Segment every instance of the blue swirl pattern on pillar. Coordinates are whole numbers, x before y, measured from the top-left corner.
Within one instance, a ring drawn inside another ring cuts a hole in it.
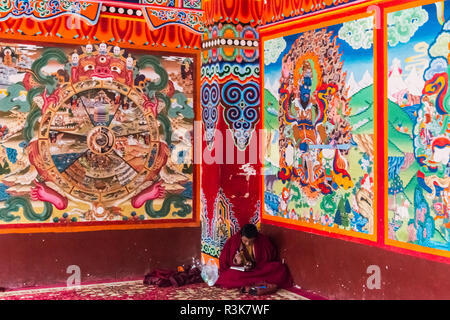
[[[202,85],[201,91],[202,111],[202,121],[204,125],[205,131],[205,137],[207,146],[211,151],[214,139],[218,118],[218,108],[220,96],[219,91],[219,85],[215,82],[210,83],[206,82]]]
[[[250,81],[244,84],[234,81],[229,81],[222,86],[222,100],[224,108],[224,118],[228,125],[232,131],[236,146],[241,150],[245,150],[249,143],[256,124],[259,122],[259,114],[258,109],[260,101],[259,94],[259,86],[257,82]]]

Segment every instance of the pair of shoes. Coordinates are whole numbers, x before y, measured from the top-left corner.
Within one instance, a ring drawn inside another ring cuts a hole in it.
[[[240,288],[240,293],[245,294],[245,293],[249,293],[250,289],[250,287],[246,286],[244,286]]]
[[[258,291],[257,291],[258,289],[253,286],[249,286],[245,287],[241,287],[240,292],[241,293],[243,294],[258,295]]]

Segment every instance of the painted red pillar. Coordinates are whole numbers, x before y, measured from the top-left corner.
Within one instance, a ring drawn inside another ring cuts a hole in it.
[[[206,25],[202,40],[201,96],[203,152],[202,160],[201,191],[202,252],[205,257],[218,258],[225,241],[247,223],[259,224],[260,212],[259,172],[261,167],[258,137],[260,124],[259,45],[258,33],[256,29],[258,18],[251,17],[261,9],[261,1],[228,1],[215,0],[204,3]]]

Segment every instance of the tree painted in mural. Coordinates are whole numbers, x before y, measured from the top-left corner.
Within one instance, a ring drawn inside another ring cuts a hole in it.
[[[35,45],[1,44],[0,85],[0,121],[4,129],[0,138],[1,187],[0,192],[0,222],[5,223],[43,222],[58,223],[105,221],[133,222],[158,218],[192,218],[193,168],[192,157],[193,101],[193,79],[185,69],[192,69],[193,59],[188,57],[135,55],[130,51],[100,43],[96,45],[88,44],[80,49],[44,48]]]
[[[265,127],[267,133],[265,163],[265,212],[270,215],[298,221],[315,226],[346,230],[369,234],[373,234],[373,174],[372,170],[373,156],[373,84],[369,65],[360,82],[356,83],[353,72],[354,68],[345,65],[344,61],[351,60],[355,55],[354,50],[347,44],[342,51],[344,41],[338,37],[342,25],[338,25],[271,40],[265,42]],[[368,56],[365,63],[372,66],[372,57]]]
[[[388,113],[388,150],[389,168],[388,177],[391,187],[389,191],[389,239],[436,249],[450,250],[450,222],[449,218],[450,204],[450,140],[449,117],[450,107],[449,102],[448,82],[450,55],[449,47],[450,31],[450,23],[445,21],[444,17],[449,17],[450,11],[448,7],[442,8],[443,3],[404,10],[390,14],[389,19],[401,25],[405,21],[411,21],[411,16],[418,17],[412,20],[422,22],[410,36],[401,43],[397,42],[390,43],[388,50],[390,63],[388,83],[389,90]]]

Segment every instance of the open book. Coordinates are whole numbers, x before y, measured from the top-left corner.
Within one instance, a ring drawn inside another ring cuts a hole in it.
[[[230,269],[232,269],[240,271],[246,271],[245,267],[243,266],[231,266]]]

